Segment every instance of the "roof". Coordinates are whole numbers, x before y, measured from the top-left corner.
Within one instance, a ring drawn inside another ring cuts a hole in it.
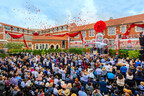
[[[25,28],[12,25],[0,22],[0,24],[7,26],[15,27],[18,28],[27,30],[32,31],[34,31],[28,28]]]
[[[66,37],[60,37],[48,36],[42,35],[44,36],[34,36],[33,35],[32,40],[45,40],[43,39],[48,40],[68,40],[68,38]]]
[[[75,23],[69,23],[71,24],[66,24],[58,26],[45,29],[40,30],[38,31],[43,31],[56,28],[64,26],[69,26],[70,27],[76,25]]]
[[[140,15],[135,15],[121,18],[113,19],[112,19],[105,21],[106,25],[107,26],[111,26],[125,24],[136,23],[144,21],[144,14],[138,14]],[[72,32],[77,31],[89,29],[93,29],[94,28],[94,24],[96,23],[91,23],[93,24],[90,24],[79,26],[76,27],[71,30]]]

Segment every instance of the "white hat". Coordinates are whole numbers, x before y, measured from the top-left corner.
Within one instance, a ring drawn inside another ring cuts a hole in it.
[[[47,82],[45,85],[45,87],[49,87],[49,83]]]

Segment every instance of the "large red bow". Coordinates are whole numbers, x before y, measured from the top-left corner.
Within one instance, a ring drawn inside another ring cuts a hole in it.
[[[94,26],[94,30],[97,32],[103,32],[104,31],[106,27],[106,23],[104,21],[100,20],[101,21],[96,22]]]

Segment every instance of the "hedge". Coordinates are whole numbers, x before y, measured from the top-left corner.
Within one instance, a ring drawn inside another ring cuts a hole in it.
[[[45,50],[47,49],[37,50],[33,50],[25,49],[27,50],[22,49],[24,50],[18,49],[11,49],[9,50],[9,54],[18,54],[24,52],[28,52],[30,54],[32,51],[33,53],[33,55],[38,55],[50,53],[55,53],[62,52],[69,53],[67,52],[72,53],[79,54],[83,54],[83,51],[85,54],[86,50],[85,48],[71,48],[67,50],[65,49],[49,49]]]
[[[131,50],[119,49],[118,52],[118,57],[123,58],[129,57],[131,60],[132,57],[137,58],[139,58],[140,54],[140,51],[138,50]],[[109,50],[109,55],[111,56],[115,56],[116,54],[116,50],[110,49]]]

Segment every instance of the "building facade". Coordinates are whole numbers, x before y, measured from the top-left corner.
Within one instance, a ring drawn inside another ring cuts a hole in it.
[[[85,46],[82,44],[81,37],[78,35],[74,37],[69,38],[68,36],[63,37],[59,37],[49,36],[53,34],[55,35],[59,35],[67,33],[74,33],[80,31],[82,32],[82,35],[85,42],[88,43],[93,41],[106,43],[110,46],[108,47],[111,48],[115,49],[116,47],[115,43],[116,35],[119,35],[120,47],[122,49],[140,49],[139,38],[139,34],[144,31],[144,28],[138,27],[136,26],[130,30],[130,32],[127,38],[128,39],[122,39],[124,33],[125,33],[132,23],[139,24],[144,24],[144,14],[140,14],[138,15],[130,16],[116,19],[112,19],[112,18],[106,21],[105,20],[106,25],[106,29],[102,32],[99,33],[94,31],[94,23],[80,26],[78,26],[74,23],[58,26],[56,27],[43,30],[32,30],[15,26],[7,24],[1,23],[0,24],[0,43],[3,44],[6,42],[23,42],[23,38],[18,39],[14,39],[12,38],[7,34],[5,34],[5,31],[16,34],[24,34],[26,41],[28,45],[31,49],[46,49],[50,48],[59,49],[57,48],[67,49],[73,47],[91,47],[91,45]],[[33,36],[33,33],[35,32],[39,33],[39,36]]]

